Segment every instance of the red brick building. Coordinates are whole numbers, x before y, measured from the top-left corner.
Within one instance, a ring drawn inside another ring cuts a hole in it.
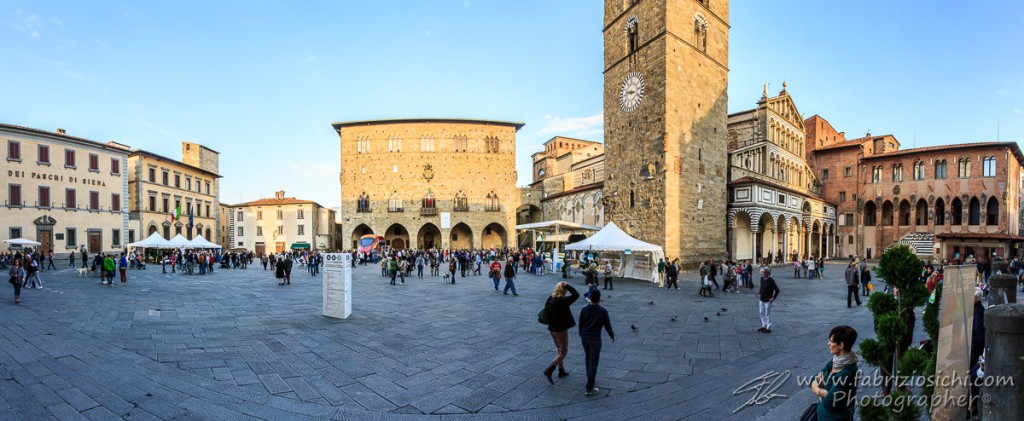
[[[1021,255],[1022,186],[1024,182],[1024,156],[1015,142],[981,142],[900,150],[900,145],[893,135],[871,136],[849,140],[818,115],[805,120],[809,153],[808,163],[823,186],[822,194],[826,200],[837,203],[838,255],[878,258],[884,249],[898,243],[910,244],[920,256],[950,259],[989,256],[993,253],[1003,256]]]

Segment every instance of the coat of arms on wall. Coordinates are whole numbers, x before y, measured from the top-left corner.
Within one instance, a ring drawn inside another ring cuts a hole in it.
[[[423,177],[428,181],[430,181],[434,176],[434,174],[433,169],[431,164],[425,164],[423,168],[424,168],[424,170]]]

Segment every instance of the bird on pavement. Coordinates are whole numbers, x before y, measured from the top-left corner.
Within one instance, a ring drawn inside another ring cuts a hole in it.
[[[704,321],[708,321],[709,320],[707,316],[705,316],[704,319]]]
[[[653,299],[652,301],[649,301],[648,303],[649,305],[653,305],[654,303]]]
[[[634,325],[636,324],[631,324],[631,327],[630,325],[631,330],[636,331],[639,329]]]
[[[674,316],[676,315],[672,316],[670,320],[674,322],[675,321],[676,321],[678,316]]]

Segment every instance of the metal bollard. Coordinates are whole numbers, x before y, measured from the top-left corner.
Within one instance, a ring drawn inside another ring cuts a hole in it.
[[[1000,304],[985,310],[986,341],[985,348],[986,382],[982,388],[983,412],[983,420],[1003,420],[1018,419],[1024,411],[1024,394],[1021,384],[1024,379],[1024,362],[1020,359],[1024,351],[1024,304]],[[1005,384],[995,384],[1002,381],[1008,382]]]

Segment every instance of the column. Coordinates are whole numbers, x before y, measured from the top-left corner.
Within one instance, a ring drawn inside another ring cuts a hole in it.
[[[819,234],[819,256],[821,256],[825,254],[827,250],[825,246],[825,240],[826,236],[825,234],[824,227],[822,224],[822,229],[820,233]]]
[[[753,264],[758,264],[757,257],[757,234],[760,227],[751,227],[751,260]]]
[[[773,227],[772,234],[772,238],[771,249],[773,252],[773,258],[774,260],[777,256],[778,251],[777,238],[778,224],[776,223],[777,224]],[[770,265],[775,263],[773,262],[775,261],[771,262],[770,261]]]

